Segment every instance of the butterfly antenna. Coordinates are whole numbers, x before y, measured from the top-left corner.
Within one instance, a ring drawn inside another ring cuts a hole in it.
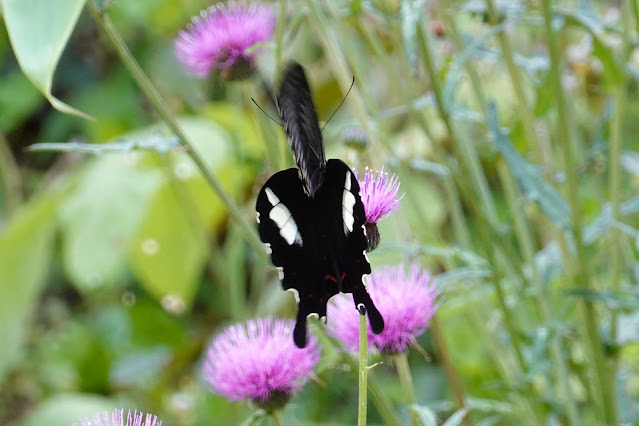
[[[353,86],[355,82],[355,77],[353,76],[351,85],[350,85],[349,89],[341,102],[337,108],[325,123],[320,132],[323,132],[324,129],[328,123],[337,112],[345,101]]]
[[[271,117],[265,110],[260,107],[258,103],[253,99],[255,98],[251,98],[251,99],[256,106],[270,119],[277,124],[282,127],[283,127],[282,123],[279,122]]]

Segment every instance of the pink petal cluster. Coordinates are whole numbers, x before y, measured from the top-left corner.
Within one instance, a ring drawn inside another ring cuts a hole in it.
[[[123,413],[123,409],[119,410],[116,409],[111,415],[111,420],[109,420],[109,416],[107,412],[99,413],[95,414],[91,421],[87,418],[83,419],[79,424],[75,423],[71,426],[162,426],[162,421],[157,422],[157,417],[151,414],[146,414],[146,416],[141,412],[137,413],[137,409],[132,415],[131,410],[129,410],[125,420]]]
[[[361,181],[358,174],[355,170],[355,174],[359,182],[361,198],[364,206],[367,222],[376,223],[386,218],[392,211],[397,209],[402,196],[398,198],[398,193],[400,185],[398,177],[394,174],[390,176],[382,170],[377,172],[374,172],[366,167],[364,177]]]
[[[306,348],[301,349],[296,346],[291,338],[295,321],[270,318],[250,319],[246,324],[237,324],[229,327],[216,337],[208,350],[204,367],[204,377],[211,385],[214,392],[233,400],[240,400],[248,398],[256,402],[264,402],[273,393],[291,394],[305,383],[312,373],[313,368],[319,359],[320,351],[315,337],[310,337]]]
[[[186,31],[180,31],[179,35],[175,42],[176,57],[194,74],[201,77],[205,77],[215,68],[222,69],[231,68],[239,62],[253,64],[255,52],[246,51],[256,44],[265,42],[272,38],[275,26],[275,20],[271,11],[267,6],[257,3],[248,6],[242,3],[229,2],[226,6],[221,3],[202,11],[200,15],[193,18]]]
[[[419,265],[412,265],[407,274],[403,265],[387,267],[375,271],[368,277],[366,287],[372,299],[385,321],[385,327],[382,333],[378,335],[372,333],[369,325],[367,334],[369,346],[385,353],[402,353],[414,338],[422,334],[427,328],[429,323],[439,306],[437,299],[439,292],[431,283],[429,271],[420,271]],[[348,350],[359,351],[359,315],[354,306],[352,295],[340,294],[332,298],[328,306],[328,332],[343,342]]]

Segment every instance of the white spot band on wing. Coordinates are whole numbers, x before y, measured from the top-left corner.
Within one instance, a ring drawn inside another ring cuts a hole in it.
[[[271,204],[271,205],[275,206],[280,203],[280,200],[279,199],[270,188],[266,187],[265,192],[269,201]]]
[[[269,213],[269,217],[276,225],[282,238],[290,245],[297,243],[298,245],[302,245],[302,239],[296,224],[292,217],[292,215],[287,207],[283,204],[270,188],[266,188],[265,191],[269,200],[274,206]]]
[[[343,220],[345,228],[345,233],[353,231],[354,219],[353,212],[353,208],[356,202],[355,197],[350,191],[344,189],[343,194],[342,205],[343,209],[342,210]]]

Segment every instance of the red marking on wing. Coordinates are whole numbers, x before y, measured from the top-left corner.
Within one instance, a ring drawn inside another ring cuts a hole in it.
[[[335,283],[337,283],[337,279],[333,276],[329,274],[326,274],[324,278],[324,280],[329,280]]]

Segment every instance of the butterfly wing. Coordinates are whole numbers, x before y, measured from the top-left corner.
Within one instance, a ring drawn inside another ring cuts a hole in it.
[[[365,287],[365,276],[371,273],[371,268],[366,255],[366,249],[368,244],[364,227],[366,219],[363,203],[360,196],[360,189],[357,179],[349,166],[340,160],[332,159],[328,161],[322,197],[326,205],[330,206],[331,224],[329,230],[333,240],[332,245],[338,269],[339,276],[338,280],[341,292],[353,294],[355,306],[364,305],[367,311],[372,331],[377,334],[381,333],[384,328],[384,322],[382,317],[372,300]]]
[[[298,347],[304,347],[306,343],[306,320],[309,315],[316,314],[320,317],[326,317],[326,305],[329,299],[339,291],[337,283],[330,278],[335,274],[328,264],[327,240],[321,230],[326,228],[326,215],[319,211],[322,207],[306,194],[299,176],[297,169],[288,169],[277,173],[268,180],[258,195],[256,206],[258,214],[260,238],[270,250],[272,263],[280,269],[280,277],[284,290],[294,290],[298,303],[297,322],[294,331],[294,341]]]
[[[305,191],[312,199],[321,186],[323,181],[326,163],[322,139],[315,108],[308,83],[301,65],[293,63],[285,70],[277,99],[278,112],[287,133],[294,156],[302,176]]]

